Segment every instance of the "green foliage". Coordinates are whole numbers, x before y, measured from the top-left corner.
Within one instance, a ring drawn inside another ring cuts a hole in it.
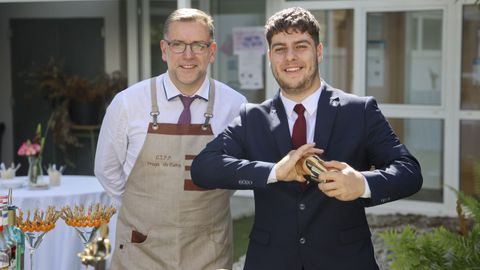
[[[380,234],[391,252],[387,257],[392,261],[391,268],[401,270],[413,269],[455,270],[480,269],[480,202],[474,198],[466,195],[461,192],[457,192],[459,206],[457,209],[460,223],[464,222],[464,216],[461,205],[462,205],[468,210],[467,215],[473,219],[473,225],[462,234],[458,232],[453,232],[443,227],[436,228],[431,231],[422,234],[417,232],[414,228],[407,226],[402,231],[388,230]]]
[[[116,93],[126,88],[127,84],[127,78],[119,71],[115,71],[110,74],[104,72],[100,73],[92,79],[69,73],[64,69],[63,61],[51,57],[47,64],[42,65],[32,64],[31,69],[22,73],[22,76],[28,85],[39,91],[42,95],[51,104],[51,115],[47,127],[51,132],[53,143],[64,155],[65,162],[71,167],[76,167],[69,157],[69,148],[74,147],[81,147],[79,140],[72,130],[73,124],[70,114],[69,108],[73,102],[90,103],[95,104],[102,108],[106,107]]]

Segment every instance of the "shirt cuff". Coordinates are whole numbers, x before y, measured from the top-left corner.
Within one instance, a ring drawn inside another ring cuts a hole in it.
[[[270,173],[267,180],[267,184],[269,184],[278,182],[277,178],[276,177],[276,164],[275,164]]]
[[[361,197],[362,198],[371,198],[371,191],[368,183],[365,177],[363,177],[365,185],[365,190]]]

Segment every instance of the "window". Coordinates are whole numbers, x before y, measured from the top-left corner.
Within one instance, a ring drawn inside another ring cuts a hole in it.
[[[461,81],[461,109],[466,110],[480,110],[480,18],[480,9],[474,5],[469,5],[464,7],[463,14],[463,27],[462,48]]]
[[[442,11],[427,11],[387,12],[377,12],[369,13],[367,17],[367,64],[366,93],[376,97],[380,103],[401,104],[434,105],[440,105],[441,101],[442,63]]]
[[[412,155],[416,157],[421,164],[423,179],[423,184],[422,189],[416,194],[409,199],[418,200],[442,202],[443,198],[443,138],[443,120],[435,119],[410,119],[390,118],[388,120],[401,142],[407,146]]]
[[[216,28],[215,35],[215,39],[217,43],[217,56],[215,61],[212,66],[212,76],[216,79],[228,85],[244,95],[250,102],[261,103],[265,98],[265,54],[259,54],[253,57],[252,54],[240,54],[234,51],[234,40],[233,33],[240,28],[249,27],[260,29],[264,27],[265,23],[265,0],[248,0],[240,1],[210,0],[210,7]],[[245,76],[254,76],[254,79],[241,80]],[[259,86],[245,84],[253,81],[257,82]],[[261,32],[262,40],[264,35],[262,30]],[[266,47],[264,52],[266,54]]]
[[[462,116],[469,115],[468,119],[464,119],[460,120],[460,190],[470,195],[474,195],[480,198],[480,146],[478,139],[480,132],[480,59],[480,9],[474,5],[465,5],[463,9],[462,37],[461,64],[461,102]]]
[[[478,142],[478,136],[480,133],[480,120],[461,120],[461,135],[460,140],[461,144],[460,177],[460,190],[466,193],[466,194],[480,196],[480,145]]]
[[[416,201],[444,202],[443,192],[445,183],[443,162],[444,156],[444,133],[445,119],[441,108],[442,102],[442,57],[443,53],[442,38],[442,28],[443,13],[439,10],[372,12],[367,13],[366,54],[366,94],[374,96],[385,109],[384,113],[389,117],[390,124],[402,142],[418,160],[421,166],[424,181],[421,191],[408,198]],[[416,105],[414,110],[412,105]]]
[[[312,12],[320,24],[320,42],[324,44],[323,60],[320,64],[320,72],[321,76],[326,82],[334,87],[341,89],[347,92],[352,92],[353,84],[353,10],[323,10],[319,11],[313,10]]]

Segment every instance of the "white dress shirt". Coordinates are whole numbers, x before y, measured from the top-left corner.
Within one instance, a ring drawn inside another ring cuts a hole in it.
[[[302,101],[301,103],[305,108],[304,114],[306,122],[307,129],[306,134],[307,135],[306,142],[309,143],[314,143],[314,135],[316,122],[318,101],[321,95],[324,84],[323,80],[321,82],[320,88]],[[280,97],[284,106],[287,117],[290,134],[292,136],[294,124],[299,115],[294,111],[294,107],[298,103],[287,98],[280,91]],[[267,182],[268,184],[277,182],[276,175],[276,166],[274,166],[268,178]],[[371,198],[371,192],[368,183],[364,176],[365,190],[361,198]]]
[[[127,179],[135,163],[146,137],[148,126],[152,119],[150,115],[151,109],[150,78],[133,85],[116,95],[107,109],[100,132],[97,147],[95,161],[95,175],[108,193],[118,202],[124,190]],[[215,100],[211,124],[212,130],[215,136],[222,132],[231,121],[238,115],[241,105],[247,102],[246,98],[236,91],[221,82],[215,81]],[[158,123],[177,123],[184,106],[178,97],[181,93],[174,85],[170,79],[167,72],[156,78],[157,96],[159,110]],[[197,124],[203,123],[205,119],[204,114],[207,108],[209,85],[209,80],[205,79],[202,85],[195,94],[200,97],[195,99],[190,106],[192,123]]]

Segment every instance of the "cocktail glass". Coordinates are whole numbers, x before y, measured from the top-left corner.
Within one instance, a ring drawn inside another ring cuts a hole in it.
[[[25,238],[29,249],[30,261],[30,270],[34,270],[33,265],[34,265],[33,261],[33,257],[35,252],[39,247],[48,231],[35,231],[31,232],[25,232]]]
[[[73,227],[80,238],[84,246],[85,249],[87,246],[94,238],[98,229],[98,227]]]
[[[30,218],[30,210],[27,211],[26,219],[23,219],[24,215],[23,211],[19,208],[19,215],[16,219],[18,228],[24,233],[26,241],[27,246],[29,250],[30,260],[30,270],[33,270],[33,257],[35,252],[39,247],[43,240],[47,232],[55,228],[55,224],[60,216],[60,212],[56,211],[54,206],[48,206],[45,211],[41,210],[35,209],[33,213],[33,218]]]

